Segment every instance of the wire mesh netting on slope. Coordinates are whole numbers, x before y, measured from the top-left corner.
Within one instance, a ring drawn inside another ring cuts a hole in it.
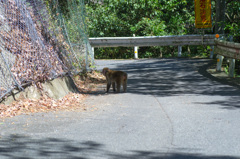
[[[84,3],[80,1],[76,4],[75,0],[68,0],[68,5],[70,13],[65,19],[58,4],[57,0],[53,0],[46,5],[43,0],[0,0],[0,100],[15,88],[23,89],[25,85],[34,84],[43,81],[50,80],[70,72],[75,74],[89,68],[93,63],[93,55],[86,35],[86,31],[84,7]]]

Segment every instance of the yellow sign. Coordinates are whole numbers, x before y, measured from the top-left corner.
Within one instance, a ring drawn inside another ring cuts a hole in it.
[[[198,28],[210,28],[212,27],[211,12],[211,0],[195,0],[195,27]]]

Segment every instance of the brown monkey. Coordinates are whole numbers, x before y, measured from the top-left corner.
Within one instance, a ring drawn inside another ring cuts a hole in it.
[[[116,91],[115,86],[115,82],[117,86],[117,91],[119,94],[121,85],[123,85],[123,91],[126,92],[127,88],[127,73],[126,73],[122,71],[117,71],[108,69],[110,68],[104,67],[106,68],[103,68],[102,72],[105,77],[106,77],[107,83],[107,91],[105,92],[109,92],[109,90],[111,86],[112,83],[113,90],[114,92]]]

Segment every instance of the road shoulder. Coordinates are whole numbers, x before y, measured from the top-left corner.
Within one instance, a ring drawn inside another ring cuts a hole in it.
[[[214,81],[216,81],[220,83],[232,86],[237,88],[240,89],[240,77],[228,77],[227,73],[225,71],[217,72],[216,69],[216,60],[213,60],[211,61],[207,64],[201,67],[200,66],[199,73],[208,78]]]

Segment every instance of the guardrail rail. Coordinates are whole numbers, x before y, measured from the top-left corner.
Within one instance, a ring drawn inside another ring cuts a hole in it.
[[[135,37],[107,37],[89,38],[89,41],[92,47],[93,53],[94,51],[94,47],[136,47],[136,46],[140,47],[149,46],[178,46],[178,54],[179,58],[181,56],[182,46],[187,45],[208,45],[212,46],[216,44],[214,43],[215,35],[210,34],[212,35],[184,35],[164,36],[155,36]],[[213,52],[211,52],[211,59],[213,55]],[[134,53],[138,52],[135,49]],[[139,56],[135,56],[135,58],[137,57]]]
[[[93,38],[89,38],[90,43],[92,47],[129,47],[140,46],[138,47],[145,46],[177,46],[182,45],[180,46],[187,45],[214,45],[214,41],[215,37],[214,35],[182,35],[178,36],[156,36],[136,37],[105,37]]]

